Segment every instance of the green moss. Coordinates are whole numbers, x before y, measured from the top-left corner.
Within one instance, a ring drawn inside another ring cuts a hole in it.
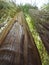
[[[26,20],[28,24],[28,25],[33,36],[37,47],[40,54],[41,59],[42,63],[42,65],[49,65],[49,55],[48,55],[46,50],[42,42],[40,37],[39,36],[39,35],[36,30],[36,28],[34,24],[34,19],[33,19],[28,15],[26,16]]]

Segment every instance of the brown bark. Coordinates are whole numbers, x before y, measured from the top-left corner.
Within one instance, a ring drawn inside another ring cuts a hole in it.
[[[14,23],[14,24],[10,31],[7,35],[3,42],[3,43],[0,48],[0,65],[41,65],[41,60],[36,46],[33,38],[31,32],[30,32],[27,24],[24,18],[24,16],[22,12],[20,14],[19,12],[17,19],[18,21]]]

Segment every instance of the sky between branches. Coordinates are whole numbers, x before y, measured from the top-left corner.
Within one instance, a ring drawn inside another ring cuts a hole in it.
[[[28,3],[33,5],[33,4],[37,6],[39,9],[43,4],[47,4],[48,2],[48,0],[15,0],[16,3],[19,4],[21,3],[22,4]]]

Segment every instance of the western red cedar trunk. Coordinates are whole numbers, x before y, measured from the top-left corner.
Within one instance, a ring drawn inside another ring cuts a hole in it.
[[[43,65],[41,64],[41,60],[39,54],[39,53],[35,44],[34,40],[30,31],[29,32],[29,28],[24,18],[24,16],[22,12],[18,14],[17,21],[16,21],[11,29],[5,38],[2,45],[0,47],[0,65]]]

